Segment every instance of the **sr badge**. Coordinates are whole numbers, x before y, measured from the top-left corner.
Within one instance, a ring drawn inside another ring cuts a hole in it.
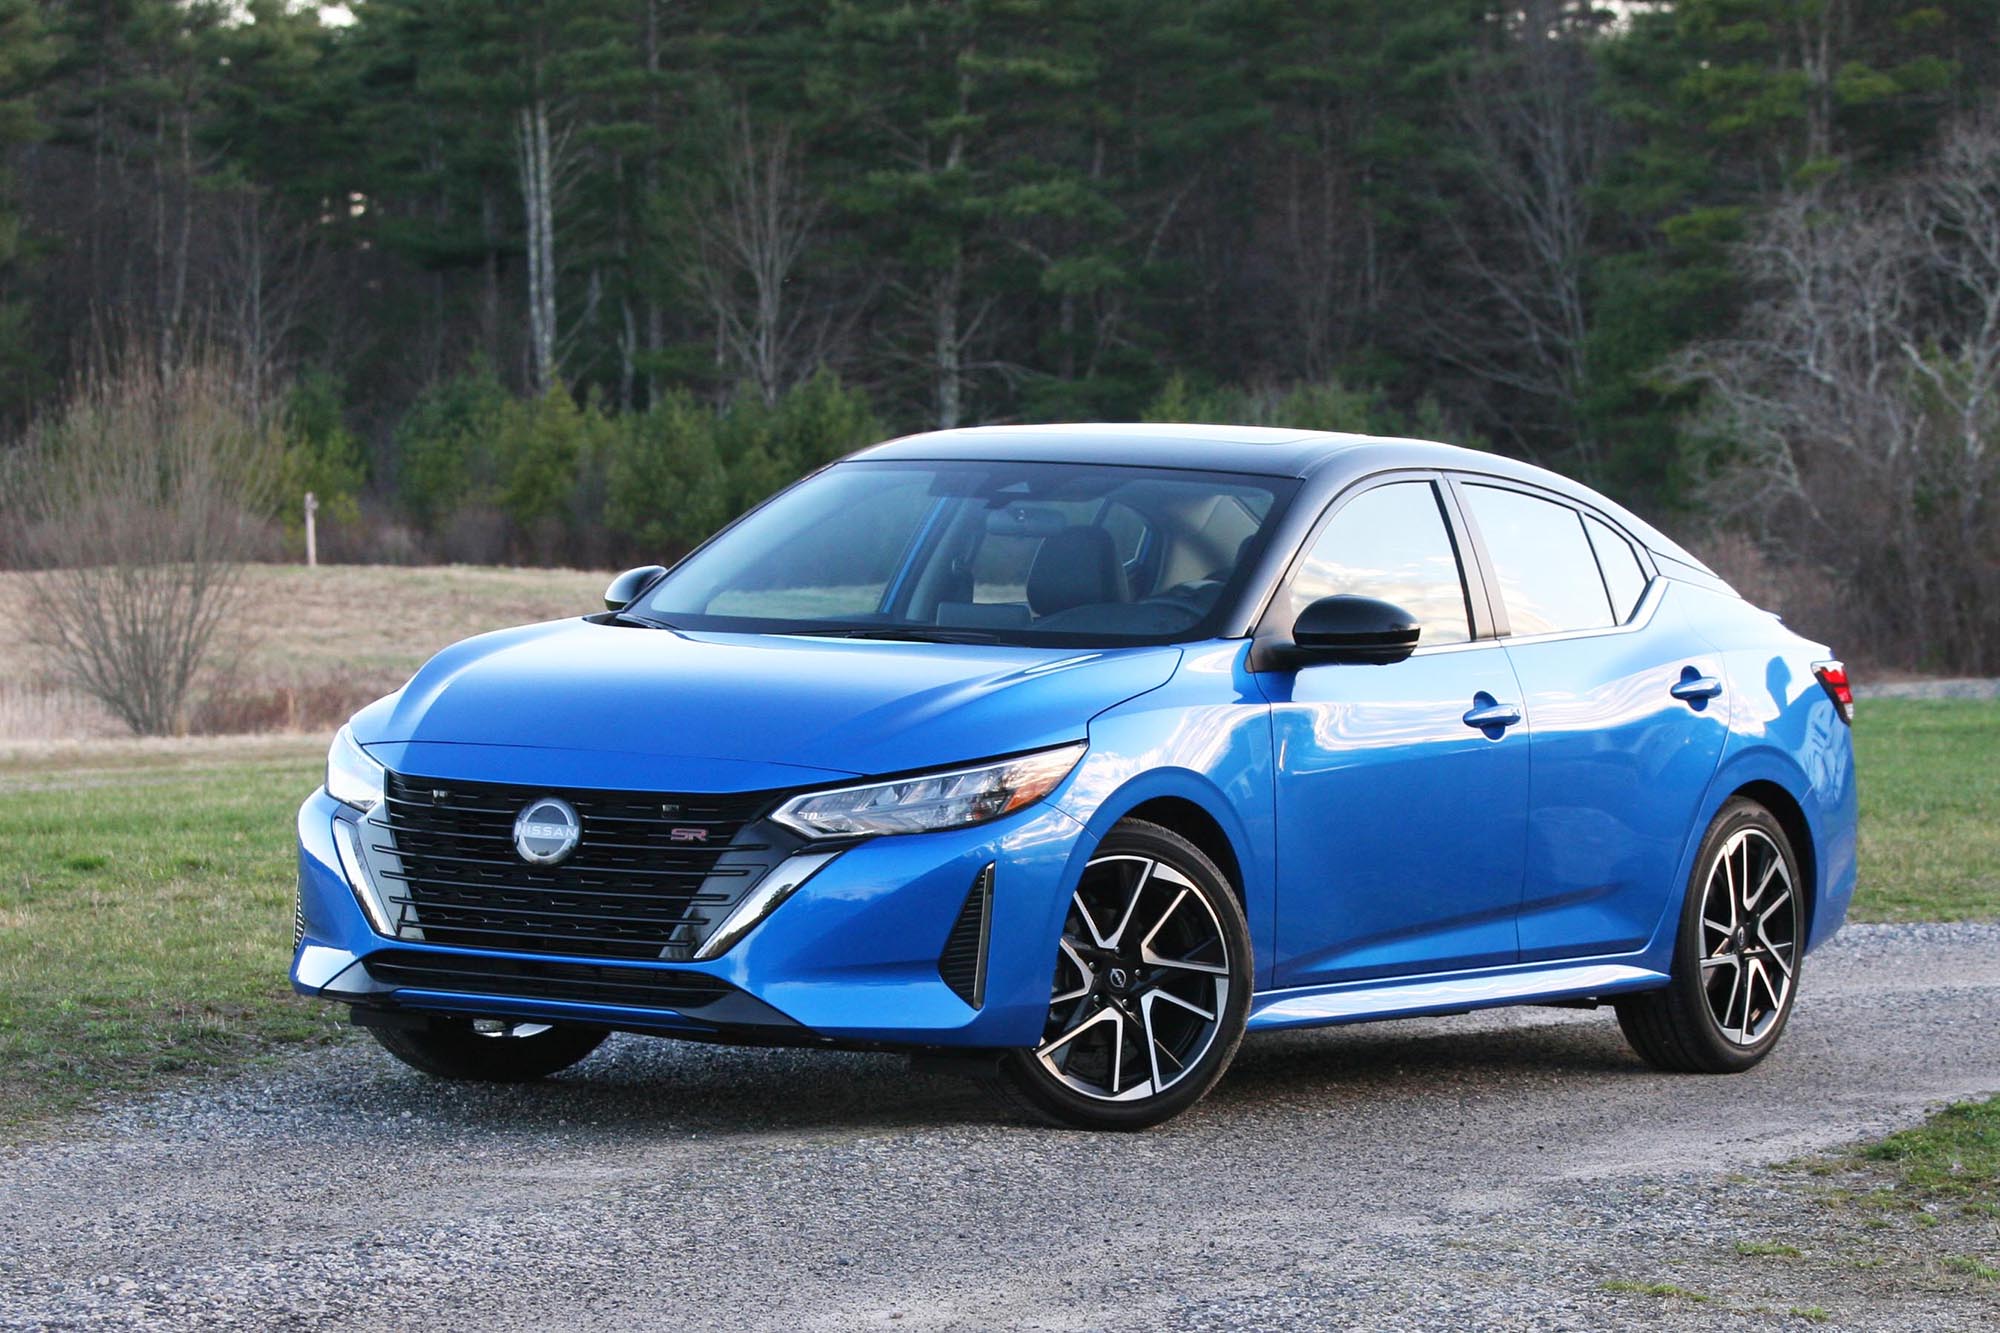
[[[558,864],[574,851],[581,838],[581,819],[572,806],[560,798],[544,797],[533,802],[521,810],[514,823],[514,845],[521,859],[532,864],[546,866]]]

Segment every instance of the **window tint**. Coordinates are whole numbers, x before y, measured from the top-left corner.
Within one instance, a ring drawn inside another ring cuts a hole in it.
[[[1466,641],[1470,637],[1465,596],[1458,561],[1431,482],[1394,482],[1365,492],[1344,504],[1314,542],[1291,586],[1285,624],[1289,626],[1306,606],[1322,597],[1345,594],[1373,597],[1398,605],[1417,618],[1421,626],[1420,646]]]
[[[1601,520],[1586,515],[1585,523],[1609,592],[1615,619],[1621,624],[1631,618],[1645,590],[1647,579],[1643,569],[1629,542]]]
[[[810,618],[863,615],[875,612],[910,543],[912,532],[937,503],[925,474],[907,474],[877,480],[838,476],[823,491],[839,493],[839,521],[802,524],[754,554],[731,585],[716,591],[697,609],[712,616]]]
[[[1463,488],[1496,574],[1514,635],[1519,636],[1611,626],[1613,620],[1605,588],[1579,513],[1569,507],[1516,491],[1472,484]]]
[[[1224,581],[1243,577],[1235,568],[1236,541],[1219,558],[1209,550],[1209,518],[1222,509],[1246,537],[1280,508],[1296,486],[1280,479],[1116,465],[986,461],[853,461],[822,471],[773,498],[673,569],[629,614],[682,628],[761,633],[873,633],[901,626],[1026,643],[1106,644],[1183,641],[1212,633]],[[1183,566],[1196,568],[1156,595],[1162,576]]]

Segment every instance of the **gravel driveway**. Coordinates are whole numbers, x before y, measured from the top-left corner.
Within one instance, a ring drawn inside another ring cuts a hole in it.
[[[1629,1056],[1607,1011],[1528,1010],[1253,1038],[1216,1094],[1178,1122],[1132,1137],[1029,1128],[1003,1117],[973,1084],[912,1074],[893,1057],[745,1051],[619,1038],[570,1074],[535,1088],[481,1088],[424,1081],[364,1043],[320,1052],[212,1088],[157,1096],[0,1150],[0,1326],[292,1327],[557,1329],[574,1327],[1505,1328],[1809,1327],[1803,1308],[1833,1327],[1990,1328],[2000,1324],[2000,1283],[1911,1283],[1860,1257],[1807,1186],[1762,1165],[1911,1123],[1937,1101],[2000,1088],[2000,926],[1855,927],[1808,962],[1799,1008],[1781,1051],[1753,1074],[1730,1078],[1657,1076]],[[1793,1245],[1797,1261],[1745,1261],[1737,1243]]]

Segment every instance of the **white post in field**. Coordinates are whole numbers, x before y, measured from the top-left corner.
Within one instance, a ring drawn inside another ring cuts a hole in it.
[[[316,535],[316,513],[318,506],[316,495],[312,492],[306,492],[304,499],[304,516],[306,555],[306,562],[309,568],[317,566]]]

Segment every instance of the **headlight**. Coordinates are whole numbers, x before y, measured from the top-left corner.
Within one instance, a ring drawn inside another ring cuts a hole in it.
[[[1064,779],[1085,752],[1086,744],[1080,742],[993,763],[873,784],[804,794],[787,801],[771,817],[809,838],[915,833],[970,826],[1000,817],[1042,799]]]
[[[382,802],[384,795],[384,767],[368,756],[353,738],[350,727],[344,725],[335,736],[327,757],[325,788],[330,797],[365,813]]]

